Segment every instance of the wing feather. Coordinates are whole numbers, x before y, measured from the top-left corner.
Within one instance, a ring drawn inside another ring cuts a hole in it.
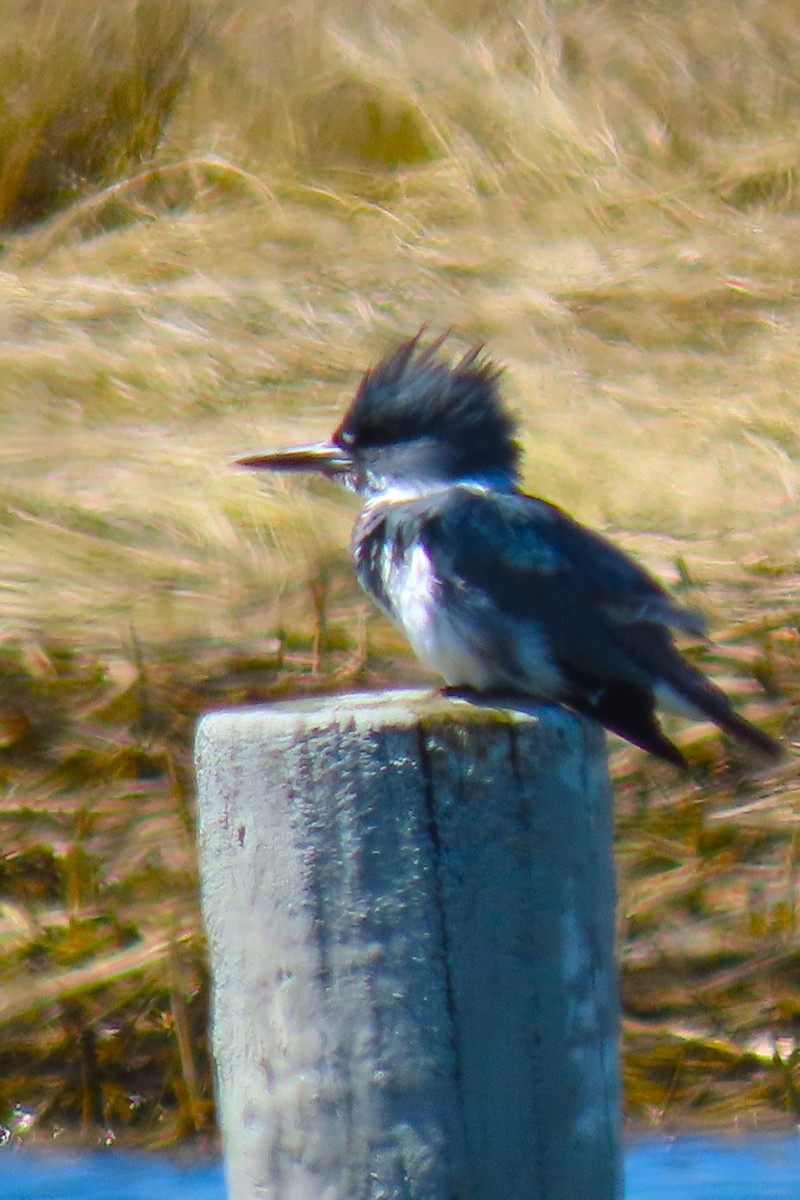
[[[579,683],[592,690],[615,678],[650,687],[666,668],[684,664],[673,644],[670,628],[698,634],[704,626],[700,615],[677,604],[645,570],[603,537],[583,527],[551,503],[517,493],[487,494],[465,486],[451,489],[422,522],[420,532],[438,578],[450,589],[449,602],[480,609],[481,621],[473,636],[486,640],[486,652],[523,640],[526,622],[545,639],[559,665]]]

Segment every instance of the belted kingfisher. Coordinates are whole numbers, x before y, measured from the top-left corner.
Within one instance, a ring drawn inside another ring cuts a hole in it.
[[[477,346],[453,364],[439,354],[444,337],[424,345],[422,330],[365,373],[353,401],[330,441],[239,458],[236,465],[289,472],[316,471],[364,497],[364,505],[353,531],[352,552],[359,581],[386,614],[402,629],[420,660],[443,676],[450,692],[510,707],[533,698],[555,701],[592,718],[621,737],[675,765],[686,766],[684,755],[665,735],[656,718],[656,705],[715,722],[723,731],[772,759],[782,756],[780,745],[737,713],[724,693],[678,653],[671,630],[700,636],[706,626],[700,614],[675,602],[644,569],[602,536],[582,526],[553,503],[521,492],[516,424],[501,401],[498,385],[501,370]]]

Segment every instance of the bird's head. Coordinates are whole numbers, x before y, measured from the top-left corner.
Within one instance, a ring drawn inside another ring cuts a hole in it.
[[[248,456],[236,461],[239,466],[286,471],[316,471],[339,481],[352,490],[374,495],[391,488],[412,492],[465,479],[482,480],[504,487],[516,482],[520,450],[515,438],[515,423],[500,399],[497,383],[501,371],[477,346],[453,364],[439,354],[444,337],[424,345],[421,331],[365,373],[353,401],[330,441]]]

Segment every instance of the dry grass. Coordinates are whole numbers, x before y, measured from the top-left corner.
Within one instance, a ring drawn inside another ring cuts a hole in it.
[[[243,449],[327,433],[365,365],[423,322],[457,327],[456,341],[483,339],[508,366],[507,393],[521,415],[529,486],[617,536],[710,613],[722,647],[701,652],[765,724],[796,733],[800,607],[797,600],[800,383],[799,5],[792,0],[572,3],[318,0],[295,5],[215,0],[14,0],[0,36],[0,220],[7,234],[0,263],[0,501],[0,766],[5,854],[0,861],[0,1014],[6,1033],[1,1101],[16,1131],[15,1105],[35,1106],[40,1128],[78,1121],[166,1136],[208,1126],[209,1079],[202,1047],[206,996],[195,897],[189,750],[193,717],[204,708],[304,688],[387,682],[413,672],[391,631],[365,614],[342,557],[353,507],[330,491],[277,485],[265,494],[226,466]],[[794,1037],[800,998],[792,941],[796,918],[797,771],[749,782],[702,729],[688,734],[702,769],[686,784],[622,752],[617,757],[630,1111],[653,1117],[799,1110],[794,1044],[763,1057],[771,1036]]]

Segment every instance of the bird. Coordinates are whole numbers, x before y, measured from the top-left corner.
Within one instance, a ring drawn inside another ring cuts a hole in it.
[[[737,713],[725,693],[679,651],[674,634],[703,637],[707,625],[700,613],[675,601],[652,575],[604,536],[578,522],[556,504],[521,490],[518,425],[500,394],[501,367],[477,344],[456,360],[441,350],[449,334],[427,340],[424,327],[367,370],[331,440],[243,456],[234,465],[257,470],[317,473],[359,495],[363,504],[352,531],[351,550],[357,579],[381,610],[399,626],[420,661],[443,678],[448,694],[508,708],[547,700],[589,717],[628,742],[682,769],[688,760],[660,726],[658,709],[674,710],[692,719],[706,719],[769,761],[782,757],[781,744]]]

